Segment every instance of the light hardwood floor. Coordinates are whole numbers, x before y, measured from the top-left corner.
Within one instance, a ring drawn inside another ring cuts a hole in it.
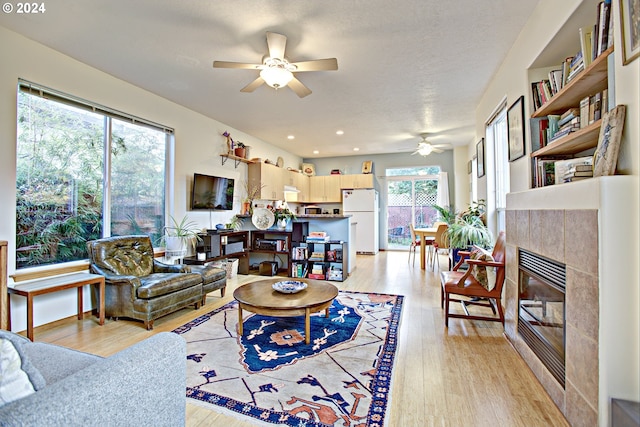
[[[503,335],[503,329],[500,323],[450,319],[449,330],[444,327],[440,298],[438,272],[420,270],[418,261],[415,266],[407,262],[407,252],[386,251],[374,256],[357,256],[357,268],[345,282],[334,282],[340,289],[405,295],[399,335],[399,344],[393,377],[393,386],[388,427],[435,426],[525,426],[529,427],[568,426],[567,422],[524,362]],[[35,328],[35,339],[105,356],[112,354],[158,332],[171,330],[232,300],[233,289],[259,277],[241,275],[228,280],[227,295],[221,299],[219,291],[210,294],[205,307],[198,310],[188,308],[156,320],[153,332],[146,331],[141,322],[108,320],[101,328],[94,316],[86,315],[82,322],[73,317]],[[193,405],[187,404],[187,426],[221,426],[230,427],[255,425]]]

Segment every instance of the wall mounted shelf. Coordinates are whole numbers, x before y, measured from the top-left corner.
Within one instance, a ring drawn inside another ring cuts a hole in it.
[[[233,159],[235,164],[234,167],[237,168],[237,166],[241,163],[253,164],[256,161],[249,160],[245,158],[236,156],[231,154],[220,154],[221,158],[222,165],[224,165],[228,159]]]

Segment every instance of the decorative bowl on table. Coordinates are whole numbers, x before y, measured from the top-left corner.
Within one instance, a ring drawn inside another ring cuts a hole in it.
[[[273,284],[272,287],[275,290],[282,293],[296,293],[303,290],[307,287],[306,283],[298,281],[281,281]]]

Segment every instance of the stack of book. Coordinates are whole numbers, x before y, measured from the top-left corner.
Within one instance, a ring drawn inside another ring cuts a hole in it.
[[[556,184],[575,181],[582,179],[593,177],[593,156],[586,156],[577,158],[555,161],[554,165],[555,169],[555,182]]]
[[[308,276],[311,279],[325,279],[324,270],[324,264],[317,263],[313,263],[312,269]]]
[[[313,231],[315,232],[310,232],[309,234],[306,238],[306,242],[311,243],[325,243],[329,241],[330,240],[330,236],[328,236],[326,232],[318,231]]]
[[[311,254],[311,256],[309,258],[310,261],[324,261],[324,253],[320,251],[313,251]]]
[[[585,179],[593,177],[593,165],[581,164],[580,165],[576,165],[566,170],[563,176],[563,182],[571,182]]]
[[[552,142],[562,137],[567,135],[572,132],[579,130],[581,128],[580,113],[580,108],[571,108],[561,115],[557,122],[557,130],[549,137],[549,142]]]

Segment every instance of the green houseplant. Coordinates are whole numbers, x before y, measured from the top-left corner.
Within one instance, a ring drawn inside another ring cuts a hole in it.
[[[466,210],[462,212],[456,213],[451,208],[447,209],[437,205],[432,206],[439,212],[441,219],[448,224],[447,236],[450,248],[452,249],[453,262],[455,263],[458,257],[457,252],[461,250],[465,250],[471,246],[477,246],[485,248],[490,247],[493,242],[493,237],[491,232],[485,223],[486,202],[482,200],[472,202]]]
[[[166,225],[164,228],[164,234],[163,238],[165,245],[166,252],[172,256],[185,256],[189,245],[195,251],[196,242],[201,240],[199,235],[200,229],[194,221],[189,221],[185,215],[179,222],[172,216],[170,216],[170,225]]]

